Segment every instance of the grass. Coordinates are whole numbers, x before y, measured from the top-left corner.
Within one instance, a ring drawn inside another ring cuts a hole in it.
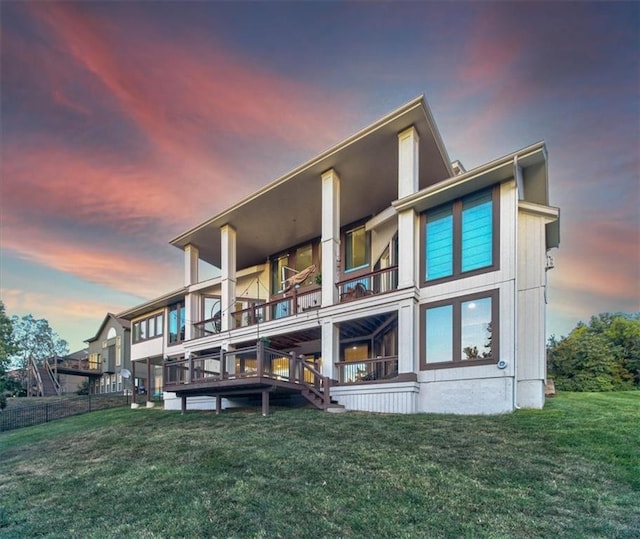
[[[328,414],[309,409],[279,410],[265,419],[254,410],[222,413],[191,412],[186,415],[158,410],[108,410],[0,434],[0,537],[103,538],[114,537],[296,537],[396,537],[640,537],[640,391],[602,394],[563,394],[549,401],[543,411],[519,411],[511,415],[469,417],[421,415]]]

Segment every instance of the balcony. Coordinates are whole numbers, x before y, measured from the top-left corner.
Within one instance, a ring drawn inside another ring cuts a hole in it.
[[[365,274],[361,274],[356,277],[341,281],[337,283],[339,295],[339,300],[341,303],[391,292],[397,289],[398,283],[398,265],[381,269]]]

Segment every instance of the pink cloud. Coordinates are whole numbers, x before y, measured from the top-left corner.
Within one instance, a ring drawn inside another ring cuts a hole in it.
[[[335,140],[346,115],[338,110],[337,103],[345,104],[345,96],[328,99],[305,84],[285,79],[258,66],[235,57],[223,49],[191,39],[183,43],[169,40],[164,36],[139,38],[127,36],[128,43],[118,43],[118,26],[111,21],[80,10],[73,4],[30,4],[30,12],[53,31],[62,47],[86,72],[91,73],[117,101],[123,112],[132,119],[159,151],[169,152],[172,157],[202,156],[216,150],[211,140],[221,136],[276,138],[288,144],[317,149]]]
[[[611,301],[626,301],[630,300],[640,306],[640,234],[632,222],[610,220],[612,221],[595,221],[576,228],[566,242],[567,247],[558,250],[556,269],[551,278],[556,288],[607,298]],[[605,305],[602,310],[608,310]]]
[[[10,223],[11,234],[3,233],[3,248],[16,254],[19,258],[81,278],[86,281],[105,286],[141,297],[153,297],[173,287],[181,286],[180,256],[170,260],[150,256],[134,249],[127,250],[130,244],[110,245],[105,242],[87,242],[71,234],[64,235],[58,230],[50,230],[28,222]]]

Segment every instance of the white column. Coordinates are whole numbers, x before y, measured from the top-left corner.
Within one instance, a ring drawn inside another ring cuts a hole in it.
[[[221,229],[221,292],[222,310],[221,327],[222,331],[233,329],[233,318],[230,314],[235,310],[236,290],[236,232],[234,228],[229,225],[224,225]]]
[[[197,283],[199,279],[198,271],[199,251],[197,247],[191,244],[187,244],[184,249],[184,283],[186,287],[190,286]],[[185,340],[190,340],[195,337],[193,327],[193,323],[199,320],[199,311],[198,295],[191,293],[187,290],[185,297]]]
[[[329,320],[325,320],[322,325],[322,343],[321,347],[322,359],[322,374],[333,379],[337,379],[338,373],[334,365],[337,360],[338,362],[340,357],[339,342],[339,328]]]
[[[399,159],[398,166],[398,198],[400,199],[419,191],[419,136],[416,128],[412,126],[398,134],[398,155]]]
[[[403,288],[415,286],[416,282],[418,256],[416,256],[420,251],[417,244],[417,221],[414,209],[408,209],[398,213],[398,288]]]
[[[413,300],[409,300],[399,305],[398,320],[398,373],[406,373],[417,372],[416,361],[416,342],[418,333],[416,331],[416,305]]]
[[[338,279],[340,263],[340,217],[339,213],[340,201],[340,180],[335,170],[331,169],[322,175],[322,234],[321,238],[322,256],[322,308],[337,303],[337,289],[335,285]]]
[[[184,260],[185,266],[184,283],[187,287],[198,282],[199,278],[198,272],[199,252],[198,248],[191,244],[187,244],[184,249]]]

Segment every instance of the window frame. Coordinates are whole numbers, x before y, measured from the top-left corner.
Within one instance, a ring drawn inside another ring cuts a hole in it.
[[[431,286],[445,282],[473,276],[493,271],[500,270],[500,183],[491,187],[473,192],[449,202],[429,209],[421,213],[420,218],[420,282],[422,287]],[[480,194],[484,191],[490,192],[492,205],[492,264],[483,267],[462,271],[462,214],[464,202],[470,198]],[[452,245],[453,267],[451,275],[431,279],[427,279],[426,271],[427,267],[427,247],[426,242],[427,238],[426,229],[428,215],[441,211],[447,208],[451,208],[453,220],[453,241]]]
[[[471,366],[496,364],[500,358],[500,321],[499,317],[500,303],[499,288],[485,291],[441,300],[420,305],[420,314],[419,318],[420,328],[420,370],[429,370],[445,368],[455,368]],[[476,359],[462,359],[462,319],[461,308],[463,303],[480,300],[491,298],[491,357]],[[453,310],[452,325],[452,361],[427,363],[426,352],[426,314],[428,310],[443,306],[452,306]]]
[[[144,342],[164,336],[164,311],[161,311],[132,323],[131,339],[133,344]],[[149,327],[153,324],[155,328],[155,335],[150,335]],[[158,318],[162,318],[162,322],[158,325]],[[142,330],[144,326],[144,338]]]
[[[185,341],[186,327],[186,310],[184,301],[179,301],[169,306],[167,310],[167,344],[170,346],[178,345]],[[177,326],[176,341],[171,341],[171,330],[170,326],[171,322],[170,317],[173,309],[177,309]],[[180,317],[181,313],[183,313],[183,318]]]
[[[341,237],[341,256],[343,261],[342,268],[342,272],[343,276],[364,270],[369,270],[371,266],[371,243],[370,232],[366,230],[366,226],[364,222],[358,222],[360,223],[349,225],[343,229]],[[364,231],[365,253],[365,263],[361,265],[352,267],[347,267],[347,253],[348,251],[347,246],[349,234],[361,229]]]

